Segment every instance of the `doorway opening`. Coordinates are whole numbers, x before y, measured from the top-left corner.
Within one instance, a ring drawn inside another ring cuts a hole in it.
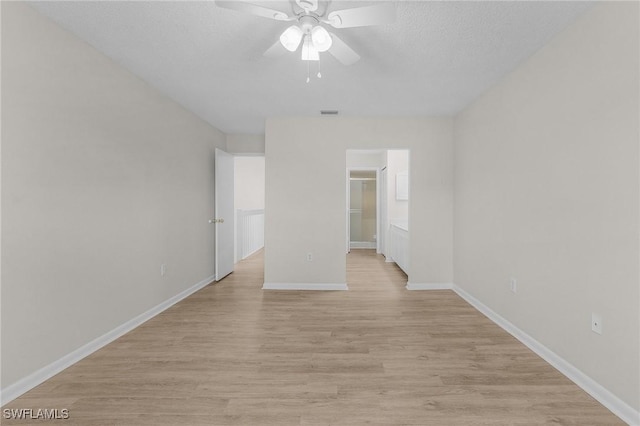
[[[349,248],[373,249],[377,249],[378,221],[377,222],[378,211],[377,170],[356,170],[352,169],[349,173]]]
[[[235,183],[234,192],[235,225],[234,258],[235,263],[247,258],[261,250],[264,246],[264,222],[265,214],[264,210],[265,200],[265,156],[257,155],[246,156],[240,155],[234,155],[234,179]]]
[[[371,253],[384,256],[386,262],[394,262],[405,274],[409,275],[409,243],[410,239],[409,214],[410,193],[409,188],[409,171],[410,153],[408,149],[396,150],[378,149],[376,150],[347,150],[346,197],[347,212],[346,217],[346,250],[348,254],[353,249],[362,249],[377,250]]]

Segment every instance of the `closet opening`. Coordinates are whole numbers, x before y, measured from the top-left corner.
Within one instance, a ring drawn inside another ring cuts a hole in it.
[[[384,261],[396,263],[405,274],[409,275],[409,243],[410,239],[409,216],[410,190],[409,177],[410,151],[405,149],[372,149],[368,150],[350,149],[346,151],[346,252],[350,253],[353,249],[377,250],[370,253],[384,256]]]
[[[377,249],[378,229],[378,194],[377,187],[378,171],[374,169],[372,170],[350,170],[349,177],[349,250],[353,248],[366,249]]]

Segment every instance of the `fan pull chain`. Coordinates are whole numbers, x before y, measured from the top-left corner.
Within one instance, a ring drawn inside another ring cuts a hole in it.
[[[307,65],[307,74],[306,83],[310,83],[310,62],[312,61],[306,61]],[[318,65],[318,71],[316,75],[320,80],[322,77],[320,65],[320,60],[316,61]]]

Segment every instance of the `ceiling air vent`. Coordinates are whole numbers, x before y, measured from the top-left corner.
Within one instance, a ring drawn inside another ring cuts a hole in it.
[[[321,115],[338,115],[338,111],[336,110],[322,110],[320,111]]]

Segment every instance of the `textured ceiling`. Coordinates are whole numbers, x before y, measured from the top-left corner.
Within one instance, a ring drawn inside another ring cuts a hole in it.
[[[34,7],[199,116],[226,133],[264,133],[264,119],[273,116],[317,116],[322,109],[339,110],[341,115],[378,116],[452,115],[458,112],[535,52],[588,8],[593,3],[561,1],[461,2],[396,1],[397,18],[395,23],[381,26],[333,30],[363,58],[353,66],[344,66],[327,53],[321,54],[322,79],[313,78],[309,84],[305,83],[307,71],[297,52],[273,59],[262,56],[288,24],[217,7],[213,2],[112,2],[32,2]],[[329,10],[368,5],[370,1],[332,1]],[[288,12],[292,9],[287,2],[254,2]],[[311,63],[313,75],[316,71],[317,63]]]

